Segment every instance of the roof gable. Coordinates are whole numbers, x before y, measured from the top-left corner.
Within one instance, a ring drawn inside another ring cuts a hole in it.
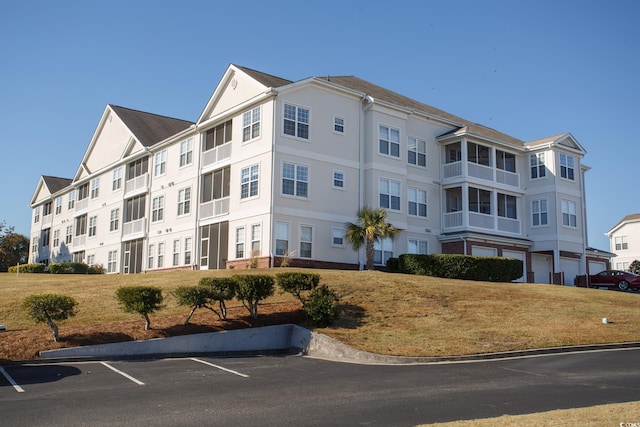
[[[631,223],[640,222],[640,213],[633,213],[635,214],[631,214],[627,215],[621,220],[613,227],[606,234],[610,237],[613,233],[621,228],[626,225]]]
[[[51,198],[52,196],[70,186],[72,182],[71,179],[48,176],[41,176],[39,180],[31,200],[30,205],[33,206]]]
[[[526,145],[531,148],[535,148],[546,145],[566,148],[584,155],[586,151],[577,141],[570,133],[564,133],[528,142]]]

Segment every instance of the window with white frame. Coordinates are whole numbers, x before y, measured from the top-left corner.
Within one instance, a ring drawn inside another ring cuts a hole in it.
[[[393,240],[389,238],[385,238],[374,243],[374,265],[386,265],[389,258],[393,257]]]
[[[254,257],[259,256],[261,252],[261,224],[253,224],[251,227],[251,256]]]
[[[115,273],[117,270],[117,250],[113,250],[115,251],[110,251],[108,252],[107,265],[107,273]]]
[[[173,266],[175,266],[179,265],[180,255],[180,240],[176,238],[173,242]]]
[[[192,237],[186,237],[184,243],[184,264],[186,265],[190,265],[192,261]]]
[[[576,202],[567,200],[561,200],[562,214],[562,222],[564,226],[575,228],[577,227],[577,207]]]
[[[111,232],[116,231],[119,229],[119,208],[116,208],[111,210],[110,215],[110,224],[109,229]]]
[[[284,118],[283,131],[285,135],[289,135],[304,139],[308,139],[309,137],[310,114],[308,109],[289,104],[284,104]]]
[[[260,107],[258,106],[248,111],[243,114],[243,142],[245,142],[260,137]]]
[[[390,126],[379,125],[379,153],[387,155],[394,157],[400,157],[400,131],[397,129],[389,127]]]
[[[112,191],[115,191],[120,189],[122,184],[122,167],[117,167],[119,168],[114,169],[113,173],[112,182]]]
[[[154,169],[154,176],[158,176],[163,175],[166,173],[167,150],[165,149],[155,154]]]
[[[540,199],[538,200],[532,200],[532,226],[536,227],[539,226],[544,226],[548,225],[548,216],[547,199]]]
[[[516,173],[516,155],[512,153],[507,152],[500,150],[496,150],[496,165],[497,169],[498,169],[513,173]]]
[[[164,242],[159,242],[158,244],[157,263],[157,268],[161,268],[164,267],[164,246],[165,246]]]
[[[192,164],[193,160],[193,137],[188,139],[180,143],[180,149],[179,166],[181,167]]]
[[[285,256],[289,255],[289,223],[280,222],[276,222],[275,225],[276,252],[276,256]]]
[[[491,215],[492,214],[491,201],[491,193],[490,191],[473,187],[468,187],[468,195],[469,211],[474,212]]]
[[[236,227],[235,234],[235,240],[236,252],[235,259],[241,259],[245,257],[245,230],[244,225],[240,227]]]
[[[414,188],[408,187],[408,214],[410,215],[422,217],[427,217],[427,194],[425,190]]]
[[[304,198],[308,198],[308,167],[305,166],[287,163],[283,163],[282,170],[282,194],[287,195]]]
[[[54,230],[53,237],[53,247],[56,248],[59,246],[60,240],[60,230],[58,229],[56,230]]]
[[[309,225],[300,225],[300,245],[299,256],[302,258],[312,258],[313,227]]]
[[[333,188],[340,189],[344,189],[345,181],[345,177],[344,172],[338,171],[333,171],[333,179],[332,184]]]
[[[164,196],[159,196],[152,199],[152,222],[162,221],[163,220],[164,206]]]
[[[392,210],[401,210],[401,202],[400,189],[401,185],[399,181],[395,181],[381,178],[379,181],[379,197],[380,207]]]
[[[155,260],[155,245],[151,244],[149,244],[148,249],[148,260],[147,267],[148,269],[152,269],[154,268]]]
[[[485,166],[491,166],[491,151],[490,147],[489,147],[471,142],[467,142],[467,146],[468,162],[474,163]]]
[[[616,264],[616,268],[617,270],[628,271],[629,269],[629,262],[619,262],[617,263]]]
[[[88,232],[88,237],[92,237],[96,235],[97,225],[97,216],[91,216],[93,217],[89,217]]]
[[[627,236],[616,236],[615,239],[615,248],[617,251],[622,250],[628,250],[628,245]]]
[[[58,215],[62,213],[62,205],[63,201],[61,196],[55,199],[55,214]]]
[[[71,191],[68,195],[68,209],[71,210],[75,207],[75,191]]]
[[[35,254],[36,253],[38,252],[38,238],[37,236],[32,238],[31,252]]]
[[[73,233],[73,225],[69,225],[66,227],[65,240],[65,244],[67,244],[67,245],[72,243]]]
[[[344,247],[344,240],[345,230],[341,228],[332,228],[332,237],[331,246],[338,247]]]
[[[408,239],[408,253],[411,254],[421,254],[425,255],[428,254],[428,245],[427,241],[423,240],[415,239]]]
[[[514,219],[517,219],[517,198],[514,196],[501,193],[497,193],[497,213],[499,217]]]
[[[41,245],[44,247],[48,247],[50,242],[50,229],[48,228],[46,229],[41,231]]]
[[[244,199],[257,196],[258,195],[259,181],[259,165],[256,164],[245,168],[241,168],[241,199]]]
[[[99,194],[100,179],[98,178],[94,178],[91,182],[91,199],[95,199],[98,198]]]
[[[34,220],[34,223],[36,223],[40,221],[40,206],[38,206],[34,208],[33,212],[34,212],[33,216]]]
[[[530,155],[531,179],[535,179],[545,177],[546,175],[545,157],[545,153],[536,153]]]
[[[90,184],[86,183],[81,185],[77,188],[77,200],[80,201],[85,199],[90,196],[89,195],[89,185]]]
[[[95,264],[95,254],[90,254],[92,255],[87,255],[86,260],[86,264],[91,266]]]
[[[336,133],[340,134],[344,134],[345,130],[345,121],[344,117],[334,116],[333,121],[333,132]]]
[[[566,179],[573,180],[575,179],[574,172],[574,157],[564,153],[560,153],[560,173],[561,177]]]
[[[43,204],[43,217],[45,217],[51,215],[52,211],[52,203],[53,202],[49,201]]]
[[[178,191],[178,216],[185,215],[190,213],[191,189],[189,186]]]
[[[408,137],[408,163],[414,165],[426,167],[426,141],[411,137]]]

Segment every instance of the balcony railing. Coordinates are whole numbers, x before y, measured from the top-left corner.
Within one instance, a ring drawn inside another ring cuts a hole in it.
[[[146,231],[146,218],[139,218],[141,219],[134,220],[127,222],[123,223],[122,229],[123,231],[123,238],[126,238],[128,236],[142,234]]]
[[[79,247],[85,246],[86,242],[86,234],[82,234],[84,235],[74,236],[73,239],[73,249],[77,251]]]
[[[482,165],[471,162],[467,162],[467,170],[468,176],[494,182],[494,168],[489,166]],[[516,187],[520,187],[520,178],[519,174],[495,168],[495,182]],[[443,165],[443,179],[447,179],[464,176],[463,175],[462,161],[447,163]]]
[[[78,212],[86,210],[88,208],[89,198],[87,197],[83,198],[85,199],[78,200],[76,201],[75,206],[75,212]]]
[[[462,163],[463,162],[459,161],[458,162],[448,163],[443,165],[443,176],[445,179],[450,178],[459,177],[457,176],[462,176]]]
[[[217,163],[223,160],[229,159],[231,156],[231,143],[229,142],[209,150],[202,153],[202,167]]]
[[[469,176],[478,178],[490,181],[493,181],[493,168],[489,166],[482,165],[472,162],[468,162],[468,174]]]
[[[203,219],[223,215],[228,214],[229,210],[230,198],[226,197],[227,198],[218,199],[203,203],[200,204],[200,218]]]
[[[42,218],[42,226],[44,227],[50,225],[52,222],[52,214],[48,214],[50,215],[44,215]]]
[[[125,183],[125,197],[132,193],[137,192],[143,190],[148,190],[149,173],[144,174],[128,180]]]
[[[474,212],[459,211],[455,212],[444,213],[443,218],[443,227],[444,231],[458,230],[466,228],[503,232],[511,234],[521,234],[521,220]],[[467,222],[465,222],[465,214]]]
[[[520,187],[519,179],[519,175],[515,173],[498,169],[496,169],[496,182],[516,187]]]

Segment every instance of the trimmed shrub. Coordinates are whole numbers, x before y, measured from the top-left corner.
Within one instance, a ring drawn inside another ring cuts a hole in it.
[[[211,291],[209,287],[197,285],[198,286],[181,286],[175,289],[172,293],[177,300],[178,305],[191,307],[191,310],[184,322],[185,325],[187,325],[195,311],[199,308],[206,308],[216,312],[208,305],[211,300]],[[219,316],[221,314],[215,313]]]
[[[163,297],[161,289],[157,287],[147,286],[131,286],[129,287],[119,287],[116,292],[116,297],[119,303],[125,312],[141,314],[145,320],[145,330],[151,329],[151,323],[148,315],[162,308]]]
[[[280,273],[276,274],[276,280],[280,288],[284,291],[296,296],[304,306],[305,300],[303,293],[311,291],[318,286],[320,279],[320,275],[315,273],[291,272],[284,273]]]
[[[49,265],[49,272],[52,274],[87,274],[90,266],[84,263],[72,262],[64,262],[62,263],[53,263]]]
[[[404,254],[399,257],[399,272],[404,273],[455,279],[500,282],[510,282],[522,276],[523,264],[521,260],[501,257],[470,256],[451,254],[418,255],[414,254]]]
[[[306,314],[315,326],[322,327],[326,327],[332,324],[334,320],[338,317],[337,306],[339,300],[335,292],[328,288],[325,284],[316,288],[311,291],[303,307]]]
[[[31,264],[25,264],[17,266],[12,266],[8,268],[8,272],[11,273],[46,273],[46,265],[41,263],[33,263]]]
[[[105,274],[106,272],[106,270],[102,264],[94,264],[90,266],[89,265],[87,272],[87,274]]]
[[[243,305],[249,312],[252,319],[256,319],[258,316],[258,306],[260,301],[273,295],[274,291],[274,285],[275,281],[273,277],[269,275],[234,275],[233,279],[236,283],[236,297],[241,301]]]
[[[50,294],[43,294],[41,295],[32,295],[27,297],[22,303],[22,307],[33,320],[37,323],[46,323],[52,329],[54,342],[58,342],[59,336],[58,327],[54,321],[64,320],[75,315],[75,309],[78,303],[71,297],[62,295]]]

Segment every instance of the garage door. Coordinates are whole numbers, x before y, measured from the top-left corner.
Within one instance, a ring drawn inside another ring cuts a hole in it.
[[[550,255],[534,254],[531,255],[532,265],[532,270],[534,274],[534,283],[551,283],[552,259]]]
[[[518,259],[522,261],[523,265],[523,269],[522,273],[523,273],[521,277],[515,280],[512,281],[515,282],[525,282],[526,272],[526,255],[524,252],[504,250],[502,252],[502,256],[505,257]]]
[[[564,285],[569,285],[573,286],[575,277],[580,274],[580,261],[575,259],[564,258],[560,258],[560,271],[564,271]]]
[[[472,246],[472,255],[475,256],[497,256],[497,249],[493,248],[484,247],[476,246]]]
[[[606,270],[606,264],[605,262],[597,261],[589,261],[589,274],[592,275],[596,274],[602,271]]]

